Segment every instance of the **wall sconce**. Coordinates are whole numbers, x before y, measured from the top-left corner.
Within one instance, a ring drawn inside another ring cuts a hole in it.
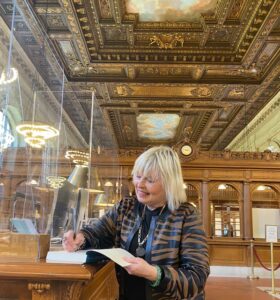
[[[218,186],[218,190],[226,190],[228,186],[225,184],[221,184]]]
[[[113,183],[112,182],[108,180],[108,181],[105,182],[104,186],[107,187],[112,187],[113,185]]]
[[[34,179],[29,180],[31,181],[26,182],[26,185],[32,186],[36,186],[39,185],[38,181]]]
[[[270,190],[271,188],[269,186],[263,185],[259,185],[257,188],[258,191]]]

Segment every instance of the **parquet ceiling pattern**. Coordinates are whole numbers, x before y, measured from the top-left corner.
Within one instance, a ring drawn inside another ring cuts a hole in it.
[[[174,137],[163,142],[172,145],[183,139],[187,128],[192,142],[198,145],[201,150],[223,150],[232,140],[280,89],[280,0],[218,0],[213,9],[203,12],[197,20],[174,21],[170,16],[170,21],[141,21],[141,14],[127,12],[127,0],[19,0],[15,35],[42,75],[52,73],[47,82],[52,90],[61,80],[51,66],[51,60],[45,62],[40,59],[41,55],[42,34],[40,28],[45,30],[50,39],[48,44],[65,70],[67,78],[67,89],[74,92],[65,100],[65,109],[87,142],[88,141],[90,116],[91,90],[96,92],[96,103],[101,107],[95,114],[94,123],[97,140],[102,141],[103,145],[109,147],[116,143],[119,148],[137,148],[164,141],[140,137],[137,127],[137,117],[142,114],[177,114],[180,118]],[[1,0],[0,13],[9,25],[11,16],[11,1]],[[35,16],[37,23],[26,26],[21,19],[30,20]]]

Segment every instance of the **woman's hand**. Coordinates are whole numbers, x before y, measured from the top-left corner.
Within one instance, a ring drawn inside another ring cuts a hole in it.
[[[83,234],[81,233],[77,233],[75,237],[74,231],[71,230],[65,233],[63,238],[62,243],[64,250],[71,252],[77,251],[85,241],[85,238]]]
[[[153,282],[154,281],[157,279],[157,270],[155,266],[151,265],[148,263],[143,259],[138,257],[132,258],[125,257],[124,260],[132,264],[128,265],[130,266],[124,267],[129,274],[132,275],[142,277]]]

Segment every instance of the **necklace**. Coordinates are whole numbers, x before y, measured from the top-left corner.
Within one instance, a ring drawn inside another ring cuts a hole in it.
[[[138,238],[137,243],[138,241],[138,246],[136,250],[136,253],[137,257],[144,257],[146,253],[146,252],[145,248],[143,246],[147,240],[149,235],[149,233],[147,233],[147,234],[141,242],[142,227],[143,221],[143,220],[146,209],[146,205],[145,205],[143,210],[142,217],[142,221],[138,231]],[[162,213],[166,205],[164,205],[161,210],[158,216],[159,217]],[[154,231],[156,231],[158,223],[157,223]]]

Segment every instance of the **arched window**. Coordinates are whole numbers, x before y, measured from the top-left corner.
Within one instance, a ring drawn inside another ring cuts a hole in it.
[[[209,197],[211,205],[211,224],[212,236],[219,237],[240,237],[240,218],[239,205],[238,201],[239,197],[238,191],[232,186],[226,183],[222,183],[214,187],[214,188],[210,193]]]
[[[260,183],[253,188],[252,195],[252,210],[253,232],[253,238],[265,238],[265,225],[280,225],[280,196],[278,188],[278,184],[274,184],[270,185]]]

